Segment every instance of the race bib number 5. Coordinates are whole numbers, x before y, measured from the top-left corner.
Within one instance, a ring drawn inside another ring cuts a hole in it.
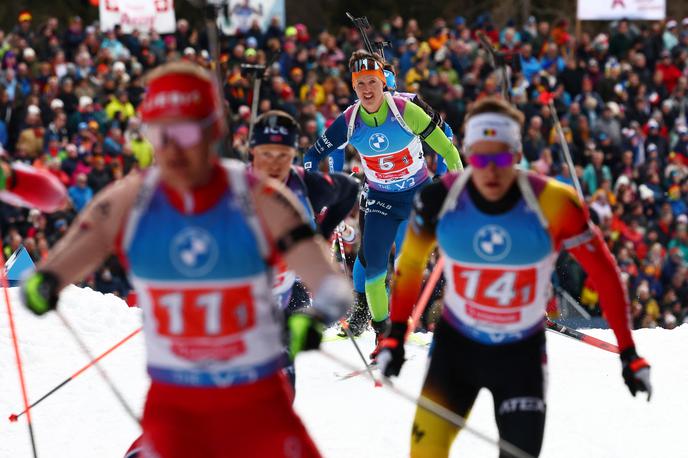
[[[159,335],[170,338],[173,352],[182,357],[193,360],[208,359],[217,359],[226,360],[243,353],[245,349],[242,339],[237,339],[236,335],[255,326],[255,311],[250,285],[229,288],[215,289],[198,289],[177,291],[166,289],[151,289],[150,293]]]
[[[408,173],[408,169],[414,161],[408,148],[403,150],[392,154],[380,156],[363,156],[366,166],[374,173],[377,178],[384,179],[393,179],[405,177]]]

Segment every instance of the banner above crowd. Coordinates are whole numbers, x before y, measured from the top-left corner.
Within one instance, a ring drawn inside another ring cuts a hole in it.
[[[280,21],[280,25],[284,27],[285,21],[285,4],[284,0],[230,0],[225,3],[224,14],[220,14],[219,24],[224,34],[233,35],[243,33],[250,29],[254,21],[257,21],[260,26],[261,30],[265,31],[269,26],[271,21],[276,18]],[[211,0],[212,4],[223,0]]]
[[[176,25],[174,6],[174,0],[101,0],[99,5],[101,30],[106,31],[113,29],[115,25],[120,25],[124,33],[129,33],[134,30],[145,32],[153,30],[159,33],[174,33]]]
[[[665,19],[666,11],[666,0],[578,0],[577,13],[578,20],[618,20],[622,19],[637,20],[661,20]]]

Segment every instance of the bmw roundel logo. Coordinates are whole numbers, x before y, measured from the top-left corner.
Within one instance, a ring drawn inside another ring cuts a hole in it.
[[[389,145],[389,141],[386,135],[382,133],[375,133],[370,136],[369,141],[369,147],[376,152],[383,152],[388,149]]]
[[[170,258],[175,268],[182,274],[186,276],[195,278],[200,277],[210,272],[218,261],[219,253],[217,242],[209,232],[199,227],[189,227],[184,229],[173,238],[170,249]]]
[[[510,252],[512,243],[510,235],[503,227],[496,225],[486,225],[479,229],[476,233],[473,239],[473,247],[478,256],[488,261],[498,261],[504,259]]]

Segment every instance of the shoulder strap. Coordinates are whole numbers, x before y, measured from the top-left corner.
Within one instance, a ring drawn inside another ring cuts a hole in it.
[[[359,108],[361,103],[358,99],[354,104],[354,105],[349,107],[347,110],[351,110],[351,113],[347,127],[347,143],[353,134],[356,119]]]
[[[442,217],[446,212],[453,210],[456,206],[459,197],[469,179],[473,169],[470,166],[463,170],[450,188],[443,205],[438,216],[438,219]]]
[[[386,90],[384,93],[385,100],[386,100],[390,110],[392,111],[393,115],[401,127],[408,133],[412,135],[415,135],[408,126],[400,112],[398,108],[394,97]]]
[[[309,190],[307,185],[305,179],[306,172],[304,168],[297,166],[292,166],[292,170],[294,173],[305,198],[305,202],[303,202],[307,209],[314,223],[317,216],[312,206],[310,198]],[[319,172],[309,172],[314,173],[320,174]],[[290,175],[291,178],[291,172]]]
[[[226,170],[230,188],[232,192],[232,198],[240,210],[252,231],[256,239],[261,256],[270,265],[271,253],[270,245],[264,230],[261,225],[256,212],[254,202],[250,192],[248,177],[248,169],[245,163],[233,159],[224,159],[221,164]]]
[[[125,219],[125,224],[123,233],[121,246],[123,252],[127,250],[130,245],[139,222],[141,218],[147,209],[151,201],[159,183],[160,172],[158,167],[154,166],[146,170],[145,174],[134,205]]]
[[[305,170],[303,167],[294,165],[293,164],[292,168],[303,182],[305,174]]]
[[[520,169],[518,169],[517,183],[527,206],[536,214],[543,228],[548,229],[548,221],[544,216],[541,209],[528,178],[528,172]]]
[[[518,169],[517,183],[526,204],[537,216],[540,223],[546,230],[548,227],[548,222],[542,213],[541,209],[528,178],[528,172]],[[465,187],[473,169],[469,166],[458,177],[451,187],[440,212],[439,217],[442,217],[445,213],[454,209],[461,193]]]

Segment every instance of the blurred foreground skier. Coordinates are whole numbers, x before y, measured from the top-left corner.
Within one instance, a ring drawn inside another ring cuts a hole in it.
[[[133,173],[99,193],[32,276],[22,286],[25,305],[39,315],[55,309],[61,289],[95,270],[113,249],[117,252],[128,270],[143,309],[148,371],[152,380],[143,416],[142,457],[316,457],[320,455],[291,406],[291,391],[283,375],[283,322],[271,291],[271,267],[279,257],[300,276],[313,293],[313,307],[290,317],[290,354],[319,346],[322,327],[339,319],[351,301],[351,284],[330,265],[321,236],[316,235],[296,197],[277,181],[252,172],[243,163],[220,161],[213,148],[225,131],[221,102],[212,76],[198,65],[176,62],[157,67],[148,77],[148,90],[140,108],[146,135],[154,146],[157,165],[145,173]]]

